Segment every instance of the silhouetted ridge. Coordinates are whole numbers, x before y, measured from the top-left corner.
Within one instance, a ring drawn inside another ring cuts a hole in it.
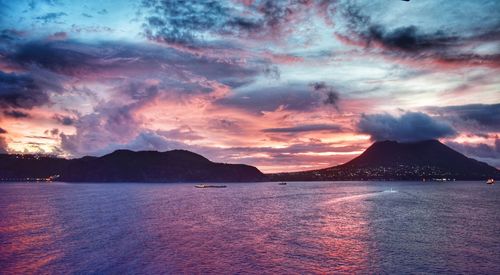
[[[272,179],[279,180],[365,180],[374,179],[397,180],[417,180],[441,178],[467,180],[483,180],[490,177],[500,177],[500,172],[487,164],[467,157],[436,140],[427,140],[415,142],[377,141],[364,151],[361,155],[342,165],[324,169],[292,173],[284,173],[269,175]]]
[[[472,160],[477,165],[477,161],[469,158],[457,152],[436,140],[426,140],[428,141],[401,143],[394,141],[381,141],[375,143],[367,149],[364,153],[343,165],[346,167],[360,167],[406,165],[428,165],[463,169],[470,165]]]
[[[176,150],[164,152],[150,151],[142,151],[136,152],[128,150],[118,150],[101,157],[86,157],[68,160],[56,158],[43,158],[43,161],[37,159],[33,156],[24,156],[18,159],[13,155],[3,155],[0,159],[0,178],[4,179],[9,178],[20,179],[25,178],[48,177],[54,175],[60,175],[59,180],[71,182],[192,182],[202,182],[261,181],[266,177],[256,168],[248,165],[215,163],[198,154],[184,150]]]

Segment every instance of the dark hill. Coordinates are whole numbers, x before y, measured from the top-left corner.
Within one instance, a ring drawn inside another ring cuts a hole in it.
[[[85,157],[78,159],[65,159],[45,157],[40,158],[33,156],[0,155],[0,179],[12,178],[17,179],[48,177],[52,175],[60,175],[59,181],[76,182],[210,182],[226,182],[259,181],[264,180],[265,176],[256,168],[248,165],[215,163],[198,154],[183,150],[176,150],[164,152],[148,151],[135,152],[127,150],[118,150],[110,154],[100,157]]]
[[[436,140],[429,140],[420,142],[402,143],[394,141],[384,141],[376,142],[366,150],[361,155],[342,165],[318,170],[290,173],[284,173],[269,175],[272,179],[279,180],[390,180],[416,180],[440,178],[463,180],[483,180],[490,177],[498,178],[500,174],[499,170],[484,163],[467,157]]]

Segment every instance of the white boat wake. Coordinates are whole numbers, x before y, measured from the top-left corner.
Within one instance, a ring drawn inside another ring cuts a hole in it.
[[[327,202],[327,204],[332,204],[347,201],[357,200],[366,198],[373,197],[386,194],[392,193],[396,193],[399,191],[393,190],[392,188],[388,190],[372,192],[364,194],[354,195],[343,197],[333,199]]]

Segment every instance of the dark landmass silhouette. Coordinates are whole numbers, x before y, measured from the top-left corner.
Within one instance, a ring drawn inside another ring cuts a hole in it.
[[[198,154],[183,150],[174,150],[165,152],[149,151],[142,151],[136,152],[128,150],[118,150],[110,154],[100,157],[85,157],[77,159],[66,159],[50,157],[41,157],[33,155],[0,155],[0,177],[3,181],[10,180],[43,180],[48,179],[69,182],[235,182],[262,181],[266,179],[265,175],[256,168],[248,165],[215,163]]]
[[[175,150],[164,152],[119,150],[101,157],[86,157],[75,159],[66,159],[54,157],[33,155],[16,155],[0,154],[0,181],[41,181],[90,182],[244,182],[267,181],[314,181],[337,180],[429,180],[437,179],[464,180],[484,180],[488,178],[500,178],[500,171],[482,162],[469,158],[450,148],[436,140],[402,143],[391,141],[376,142],[359,156],[344,164],[324,169],[289,173],[263,174],[256,168],[250,165],[215,163],[198,154],[183,150]]]
[[[346,180],[430,180],[434,179],[465,180],[484,180],[488,178],[498,178],[500,174],[499,170],[485,163],[467,157],[436,140],[425,140],[427,141],[412,142],[380,141],[373,144],[360,155],[347,163],[341,165],[323,169],[299,172],[270,174],[266,176],[271,180],[282,181]]]

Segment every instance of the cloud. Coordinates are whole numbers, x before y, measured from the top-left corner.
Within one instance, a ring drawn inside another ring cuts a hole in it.
[[[444,32],[439,32],[432,34],[428,34],[420,33],[416,26],[410,26],[400,27],[390,31],[381,26],[377,25],[369,27],[369,34],[365,37],[368,43],[375,42],[379,43],[390,49],[394,49],[411,52],[416,52],[436,48],[445,48],[452,45],[458,40],[458,37],[450,36],[445,36]]]
[[[20,111],[16,110],[12,110],[8,111],[6,109],[3,113],[5,116],[15,118],[27,118],[31,116],[27,113]]]
[[[280,86],[246,89],[237,92],[229,95],[216,101],[216,104],[223,106],[236,108],[250,112],[260,114],[280,109],[301,112],[315,111],[319,108],[327,106],[332,106],[338,109],[339,96],[332,86],[328,85],[323,82],[315,82],[308,86],[304,84],[294,83],[287,84]]]
[[[58,0],[30,0],[28,4],[29,9],[33,10],[39,8],[41,4],[47,5],[53,7],[60,5],[61,5],[61,2]]]
[[[424,113],[418,112],[407,112],[399,117],[395,117],[389,114],[375,114],[369,115],[363,114],[357,125],[358,130],[360,133],[369,134],[372,140],[388,140],[405,141],[403,142],[426,140],[453,136],[457,134],[456,132],[448,123],[437,120]]]
[[[91,48],[87,48],[83,45],[75,42],[57,41],[51,41],[47,42],[41,41],[37,41],[19,45],[14,52],[9,54],[6,59],[27,69],[34,65],[51,71],[60,74],[74,76],[88,74],[92,75],[95,71],[99,72],[105,69],[111,69],[115,63],[111,62],[107,62],[106,58],[99,59],[99,53],[92,53]],[[120,61],[119,58],[110,61]]]
[[[245,163],[256,166],[268,172],[298,171],[309,170],[317,168],[324,168],[343,163],[351,159],[367,147],[365,146],[340,144],[322,142],[318,140],[310,140],[308,141],[291,143],[287,146],[278,148],[274,147],[232,147],[223,149],[219,148],[207,147],[192,148],[190,149],[209,157],[209,159],[226,162],[239,163]]]
[[[95,154],[99,152],[103,152],[112,144],[123,144],[128,142],[140,132],[140,121],[134,115],[134,110],[140,103],[134,103],[127,105],[112,105],[108,102],[100,105],[95,108],[95,112],[82,116],[74,124],[77,133],[70,135],[63,133],[60,134],[61,140],[61,148],[66,151],[74,155],[82,155],[90,153]]]
[[[102,155],[120,149],[127,149],[135,151],[149,150],[160,151],[166,151],[176,149],[181,149],[187,147],[182,143],[173,141],[168,139],[163,136],[158,134],[153,131],[145,131],[139,133],[136,137],[125,143],[113,143],[109,144],[104,148],[96,152],[96,155]]]
[[[227,85],[236,86],[242,83],[246,83],[261,72],[269,64],[244,64],[236,62],[230,58],[212,58],[179,51],[171,48],[122,42],[106,42],[91,44],[71,40],[57,41],[34,41],[26,43],[20,43],[15,49],[4,54],[6,61],[15,66],[28,70],[32,70],[34,66],[60,75],[92,80],[96,78],[100,81],[113,80],[128,76],[138,79],[142,76],[151,77],[155,76],[162,79],[164,83],[172,82],[176,88],[183,85],[197,85],[200,80],[214,80]]]
[[[184,1],[165,1],[149,0],[143,2],[145,7],[149,8],[153,11],[151,16],[147,17],[147,22],[145,25],[145,34],[150,39],[167,43],[178,44],[189,44],[192,46],[198,45],[203,43],[202,38],[205,33],[210,33],[221,34],[224,32],[234,32],[233,28],[252,28],[255,24],[254,22],[236,18],[232,19],[230,7],[222,2],[218,1],[196,1],[192,0]]]
[[[3,73],[5,72],[0,71],[0,107],[5,107],[24,108],[28,109],[37,106],[45,104],[49,102],[49,97],[46,90],[42,88],[39,82],[29,74]]]
[[[63,125],[70,126],[68,125],[73,125],[75,123],[76,119],[69,116],[62,115],[58,114],[55,114],[53,117],[54,120]]]
[[[4,29],[0,31],[0,41],[4,42],[4,43],[18,40],[20,38],[25,35],[25,32],[13,29]]]
[[[149,39],[170,44],[179,44],[191,47],[210,47],[216,45],[212,39],[227,36],[245,38],[249,37],[256,38],[272,39],[277,37],[281,34],[287,33],[284,29],[293,29],[289,23],[298,17],[296,16],[308,10],[309,1],[296,0],[284,1],[275,1],[269,0],[250,3],[243,5],[235,3],[219,1],[197,1],[193,0],[183,1],[171,1],[147,0],[142,4],[149,12],[144,25],[144,33]]]
[[[470,143],[446,142],[447,145],[456,150],[468,156],[488,163],[496,167],[500,167],[500,139],[496,139],[494,145],[490,145],[482,143],[476,144]]]
[[[340,97],[338,92],[335,90],[333,86],[328,85],[324,82],[314,82],[310,84],[311,88],[312,86],[313,92],[320,93],[320,94],[323,98],[323,104],[327,105],[331,105],[335,107],[338,111],[338,102]]]
[[[63,12],[50,12],[52,13],[47,13],[41,16],[38,16],[34,18],[40,21],[44,24],[50,23],[53,22],[59,24],[63,23],[61,21],[57,21],[59,20],[63,17],[69,15]]]
[[[307,132],[328,131],[333,131],[338,132],[342,131],[342,127],[338,125],[332,124],[307,124],[303,125],[300,125],[292,127],[274,128],[269,128],[261,130],[264,132],[271,133],[294,133]]]
[[[65,32],[56,32],[46,38],[49,40],[66,40],[68,38],[68,34]]]
[[[2,128],[1,128],[0,129],[0,134],[4,134],[8,132],[4,129]]]
[[[457,27],[457,29],[447,28],[429,31],[430,28],[420,21],[411,21],[420,25],[410,24],[405,25],[397,24],[390,25],[381,23],[380,18],[369,15],[370,11],[352,3],[340,6],[341,13],[347,22],[345,32],[336,34],[340,40],[349,44],[359,46],[386,57],[394,61],[410,64],[409,60],[443,67],[485,66],[500,67],[500,54],[496,51],[478,52],[470,45],[478,45],[491,42],[499,43],[500,39],[500,33],[498,29],[500,21],[488,24],[481,25],[471,30]],[[482,13],[487,16],[488,12]]]
[[[45,130],[44,133],[46,135],[50,134],[50,135],[54,137],[54,136],[58,136],[60,132],[58,128],[54,128],[50,130]]]
[[[273,66],[269,65],[264,70],[264,75],[272,79],[279,80],[281,76],[281,73],[278,67],[277,66]]]
[[[491,132],[496,132],[500,131],[500,103],[498,104],[473,104],[439,107],[427,107],[426,110],[430,112],[438,115],[452,122],[456,127],[460,127],[470,131],[475,130]]]
[[[162,136],[171,140],[188,141],[199,140],[204,139],[204,137],[195,132],[192,128],[186,125],[183,126],[175,129],[169,130],[160,130],[156,131],[156,133]]]
[[[287,110],[298,111],[308,111],[316,109],[319,104],[319,98],[312,93],[305,87],[297,85],[289,85],[291,86],[261,88],[257,90],[240,91],[237,93],[232,94],[218,100],[215,103],[221,106],[230,107],[239,109],[254,113],[261,114],[264,112],[274,111],[280,108]]]

